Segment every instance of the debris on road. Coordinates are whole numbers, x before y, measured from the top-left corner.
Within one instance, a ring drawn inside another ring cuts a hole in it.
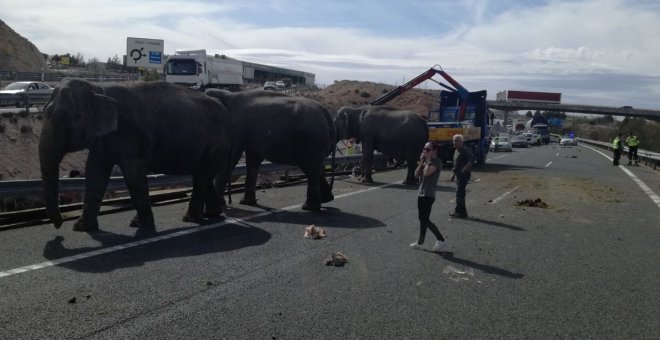
[[[325,265],[331,266],[329,265],[340,267],[344,265],[344,264],[348,262],[348,257],[343,254],[339,252],[333,252],[330,258],[325,259]]]
[[[541,200],[540,198],[535,199],[537,200],[528,199],[520,201],[519,201],[515,204],[518,206],[535,207],[542,208],[549,208],[549,205]]]
[[[319,239],[323,238],[327,236],[327,233],[323,228],[317,227],[313,224],[305,228],[305,231],[304,238]]]

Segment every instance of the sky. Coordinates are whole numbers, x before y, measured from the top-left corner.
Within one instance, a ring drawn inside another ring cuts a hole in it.
[[[488,99],[494,99],[497,92],[507,90],[562,92],[562,103],[611,106],[624,106],[660,110],[660,1],[652,0],[427,0],[386,1],[246,0],[223,1],[184,0],[158,1],[120,0],[107,1],[85,0],[78,1],[0,0],[0,19],[46,54],[82,53],[86,59],[96,58],[102,62],[112,57],[126,55],[126,37],[163,39],[165,54],[173,54],[176,50],[201,49],[246,61],[314,73],[319,86],[327,86],[338,80],[369,81],[400,85],[437,64],[470,91],[488,90]],[[438,84],[427,81],[417,88],[438,89]],[[437,75],[434,79],[447,83]]]

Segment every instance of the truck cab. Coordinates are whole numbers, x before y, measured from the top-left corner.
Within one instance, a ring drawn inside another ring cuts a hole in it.
[[[179,51],[174,55],[170,56],[165,64],[164,70],[166,81],[188,87],[201,90],[208,88],[217,88],[239,91],[243,83],[243,71],[242,62],[221,55],[208,56],[205,50],[192,50],[190,51]]]

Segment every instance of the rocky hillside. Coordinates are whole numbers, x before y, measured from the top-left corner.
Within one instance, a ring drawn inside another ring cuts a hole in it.
[[[322,103],[329,109],[334,112],[342,106],[346,105],[355,106],[365,105],[376,99],[394,88],[394,86],[378,83],[344,80],[338,81],[322,90],[313,92],[302,92],[299,95],[311,98],[317,100]],[[438,105],[439,91],[413,89],[402,94],[386,104],[386,105],[413,111],[422,116],[426,116],[429,111],[437,110]]]
[[[39,72],[46,67],[45,59],[37,47],[25,38],[21,36],[12,29],[0,19],[0,70],[4,71],[25,72]]]

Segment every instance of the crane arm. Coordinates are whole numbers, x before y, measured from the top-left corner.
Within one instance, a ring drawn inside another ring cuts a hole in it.
[[[457,92],[462,99],[466,99],[469,93],[464,87],[445,72],[442,69],[439,65],[435,65],[435,66],[424,72],[406,83],[383,95],[370,103],[372,105],[381,105],[386,103],[403,93],[413,88],[426,80],[431,80],[453,92]],[[453,88],[431,78],[438,73],[451,84]]]

